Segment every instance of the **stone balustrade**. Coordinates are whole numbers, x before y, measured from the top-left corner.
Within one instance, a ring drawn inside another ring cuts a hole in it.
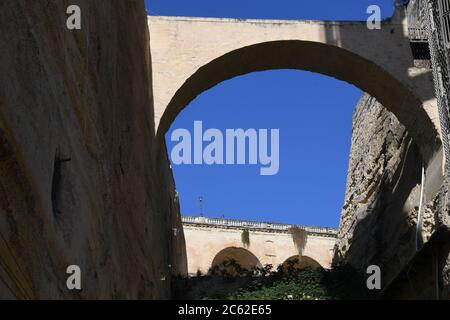
[[[266,222],[251,221],[234,219],[216,218],[212,218],[200,216],[183,216],[182,219],[183,225],[198,225],[216,227],[234,228],[243,229],[259,230],[264,231],[285,233],[289,231],[289,229],[296,227],[306,230],[310,234],[315,234],[323,236],[333,237],[337,237],[337,229],[326,227],[305,226],[301,225],[285,224]]]

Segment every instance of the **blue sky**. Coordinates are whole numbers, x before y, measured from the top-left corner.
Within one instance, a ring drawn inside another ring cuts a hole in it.
[[[359,89],[349,84],[322,75],[296,70],[273,70],[245,75],[226,81],[203,93],[183,110],[175,121],[166,137],[169,151],[175,143],[170,141],[170,133],[177,128],[192,129],[194,120],[202,120],[205,128],[217,128],[223,130],[230,128],[280,128],[280,172],[274,176],[260,176],[258,165],[231,166],[183,165],[173,167],[183,215],[197,215],[199,211],[198,196],[204,197],[203,211],[206,216],[220,217],[337,227],[344,197],[351,137],[351,123],[353,111],[362,93]],[[253,0],[238,1],[234,0],[146,0],[149,13],[159,15],[245,18],[355,20],[367,19],[366,8],[371,4],[379,4],[384,18],[392,15],[392,0],[329,0],[319,1],[287,0],[283,1]]]
[[[382,14],[383,18],[391,16],[393,11],[393,0],[280,0],[146,0],[148,10],[150,15],[185,16],[212,17],[245,18],[290,19],[344,20],[366,20],[366,10],[369,5],[379,5],[382,10]]]

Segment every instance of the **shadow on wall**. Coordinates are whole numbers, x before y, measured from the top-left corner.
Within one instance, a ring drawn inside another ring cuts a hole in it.
[[[296,255],[287,259],[283,262],[282,267],[284,270],[288,268],[299,269],[311,268],[313,269],[322,268],[322,266],[315,260],[307,256],[302,256]]]
[[[171,251],[174,247],[172,233],[175,206],[167,206],[172,196],[166,186],[171,173],[166,167],[157,165],[154,117],[149,40],[146,12],[143,1],[102,1],[76,0],[84,16],[81,30],[67,30],[66,25],[67,1],[18,1],[0,1],[0,53],[2,61],[0,67],[0,265],[0,298],[30,298],[53,299],[170,298],[170,284],[160,279],[170,278]],[[66,286],[66,269],[71,264],[79,265],[86,285],[81,292],[71,293]]]
[[[422,160],[419,150],[406,130],[395,117],[386,110],[373,98],[366,95],[361,100],[355,111],[353,121],[353,132],[345,201],[341,217],[340,227],[333,264],[348,263],[363,273],[369,265],[378,265],[382,271],[382,287],[385,288],[397,275],[416,252],[416,223],[420,194]]]
[[[236,268],[241,268],[248,271],[258,268],[262,267],[262,265],[256,256],[248,250],[243,248],[234,247],[230,247],[224,249],[217,253],[212,262],[211,267],[212,273],[221,273],[225,272],[229,274],[233,274],[236,273]]]

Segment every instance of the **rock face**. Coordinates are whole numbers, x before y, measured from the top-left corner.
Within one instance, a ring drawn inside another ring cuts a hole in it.
[[[171,172],[165,155],[165,144],[159,145],[155,136],[151,81],[151,65],[146,12],[143,1],[100,1],[82,0],[70,2],[81,7],[83,29],[70,31],[66,27],[66,1],[0,1],[0,172],[0,298],[168,298],[170,293],[170,273],[186,271],[183,236]],[[70,265],[79,265],[82,273],[82,292],[68,291],[66,269]]]
[[[377,265],[381,268],[382,293],[385,298],[410,299],[450,299],[450,256],[449,212],[448,196],[449,184],[446,180],[434,198],[426,198],[428,186],[425,182],[422,213],[419,221],[418,216],[422,179],[421,158],[418,149],[405,129],[398,120],[372,97],[366,94],[361,99],[354,113],[352,143],[347,181],[347,187],[333,263],[348,263],[364,273],[369,265]]]
[[[421,171],[421,158],[418,149],[405,129],[398,121],[393,114],[389,112],[373,98],[366,94],[361,99],[354,113],[353,120],[353,131],[345,200],[342,212],[334,262],[346,262],[363,271],[370,265],[375,264],[381,267],[382,275],[382,284],[385,288],[397,275],[416,252],[416,223],[420,197]]]

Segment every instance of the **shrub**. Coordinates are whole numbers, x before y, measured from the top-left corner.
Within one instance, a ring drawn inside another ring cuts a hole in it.
[[[242,232],[241,237],[241,241],[245,248],[250,246],[250,234],[248,229],[244,229]]]

